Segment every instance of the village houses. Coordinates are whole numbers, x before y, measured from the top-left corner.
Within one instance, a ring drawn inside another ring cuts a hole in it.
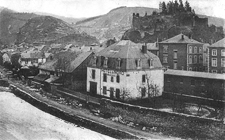
[[[148,84],[155,85],[158,91],[157,96],[162,95],[164,78],[164,73],[163,68],[159,59],[156,55],[147,51],[147,46],[143,45],[142,47],[128,40],[122,40],[104,49],[95,55],[93,57],[87,69],[87,92],[93,95],[98,95],[111,98],[117,99],[121,99],[134,98],[132,99],[141,98],[148,98]]]

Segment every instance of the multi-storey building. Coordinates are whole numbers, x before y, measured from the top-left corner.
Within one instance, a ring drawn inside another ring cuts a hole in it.
[[[148,97],[150,92],[151,92],[149,88],[150,84],[156,88],[153,92],[157,90],[157,96],[161,96],[163,89],[163,78],[164,73],[163,68],[159,59],[156,55],[147,51],[147,46],[142,46],[141,49],[139,45],[127,40],[123,40],[110,46],[104,49],[95,55],[92,59],[87,69],[87,90],[90,94],[95,95],[99,95],[107,97],[119,99],[136,98],[144,98]]]
[[[203,44],[182,34],[180,34],[178,35],[173,37],[167,40],[163,41],[159,43],[159,57],[164,67],[168,68],[169,69],[188,70],[191,71],[204,71],[203,62]]]
[[[217,73],[225,73],[225,38],[221,39],[223,40],[219,40],[219,41],[215,43],[210,46],[209,45],[208,52],[208,59],[209,57],[208,66],[208,72]]]

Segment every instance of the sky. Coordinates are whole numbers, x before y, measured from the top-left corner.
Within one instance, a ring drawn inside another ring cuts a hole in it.
[[[133,7],[138,6],[145,7],[158,8],[159,2],[165,1],[166,2],[171,1],[169,0],[0,0],[0,5],[1,7],[5,7],[19,12],[36,12],[49,13],[61,16],[78,18],[98,16],[99,15],[105,14],[111,10],[118,7],[122,6]],[[188,0],[192,8],[194,8],[196,13],[205,15],[212,16],[220,17],[225,19],[225,0]],[[184,4],[186,0],[183,0]]]

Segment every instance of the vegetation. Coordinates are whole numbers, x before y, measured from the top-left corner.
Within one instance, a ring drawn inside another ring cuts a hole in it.
[[[171,15],[180,13],[184,12],[188,13],[186,12],[190,12],[194,14],[195,13],[194,10],[193,11],[188,1],[185,2],[185,5],[183,5],[183,1],[181,0],[179,0],[179,4],[177,0],[173,1],[175,2],[171,1],[170,1],[166,4],[164,1],[160,4],[162,4],[162,12],[160,13],[167,15]]]

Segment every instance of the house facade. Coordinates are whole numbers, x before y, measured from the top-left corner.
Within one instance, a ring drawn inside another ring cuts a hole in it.
[[[66,52],[61,52],[55,55],[53,60],[47,62],[39,67],[40,71],[40,75],[46,75],[50,78],[48,79],[44,79],[44,81],[50,84],[54,84],[63,85],[63,86],[73,90],[80,91],[86,91],[87,68],[88,63],[89,64],[91,57],[94,53],[92,51],[84,52],[72,52],[68,51]]]
[[[182,34],[180,34],[176,36],[167,40],[163,41],[159,43],[159,54],[160,62],[161,60],[163,66],[168,69],[186,70],[191,71],[204,71],[205,67],[203,65],[203,44],[186,36]]]
[[[116,43],[104,49],[98,53],[92,58],[90,63],[87,69],[87,92],[93,95],[99,95],[107,97],[116,99],[141,98],[147,98],[149,93],[157,90],[157,96],[161,96],[163,89],[163,77],[164,73],[163,68],[158,57],[152,53],[147,51],[147,46],[143,46],[141,49],[137,44],[127,40],[123,40]],[[156,86],[155,90],[149,88],[149,85]]]
[[[209,57],[208,66],[208,72],[213,73],[225,73],[225,38],[222,38],[224,39],[218,41],[218,42],[215,43],[210,46],[209,45],[208,52],[208,59]]]

